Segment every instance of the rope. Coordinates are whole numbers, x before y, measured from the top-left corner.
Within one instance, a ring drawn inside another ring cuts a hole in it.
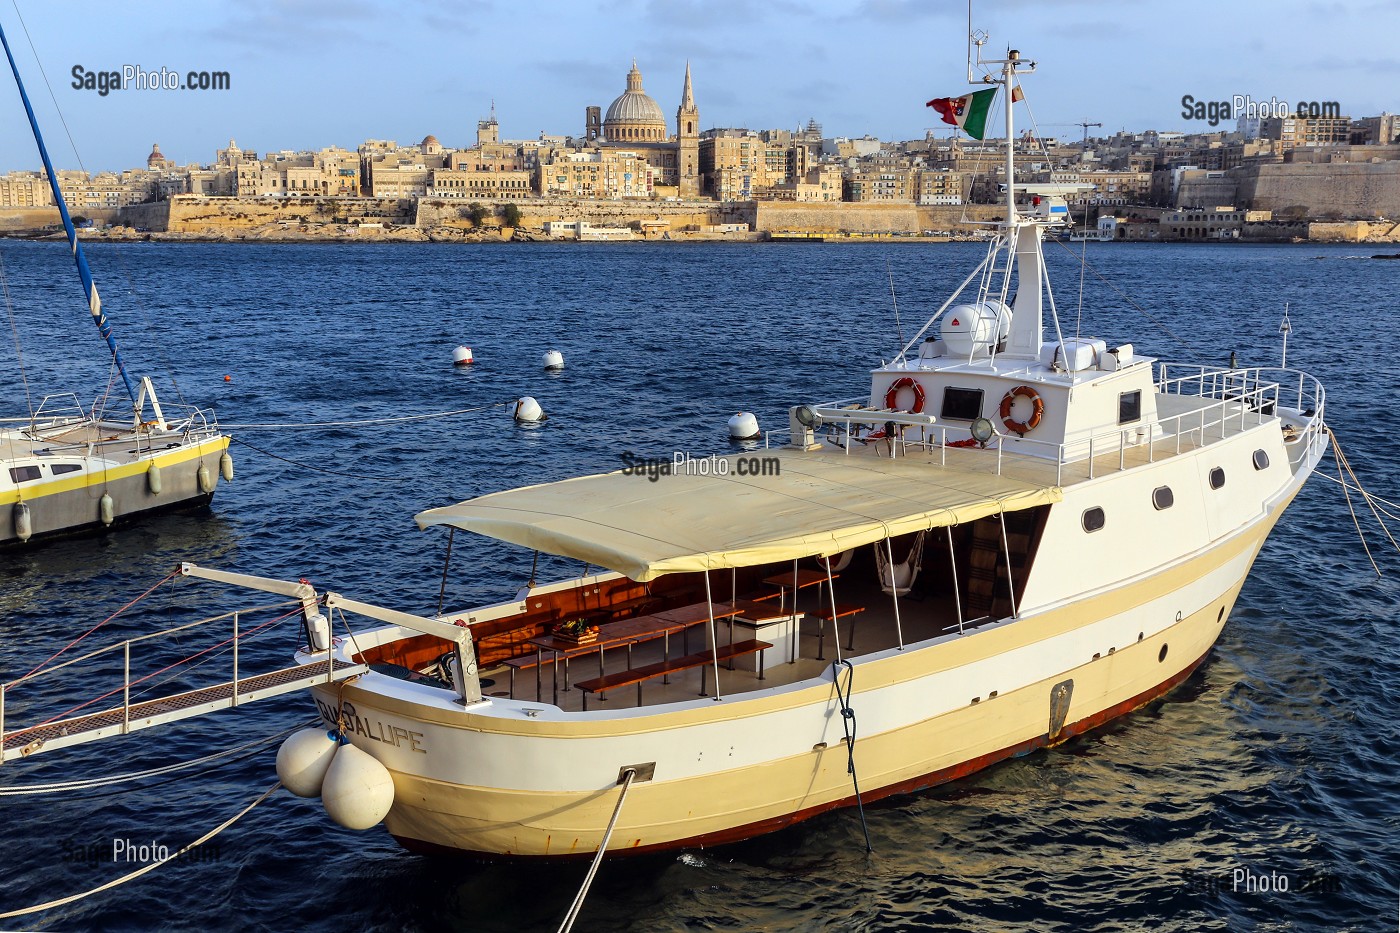
[[[90,890],[27,908],[0,913],[0,920],[27,915],[63,906],[83,899],[118,886],[150,872],[166,863],[179,858],[191,850],[205,843],[233,824],[273,794],[282,785],[278,781],[245,808],[217,827],[166,858],[153,862],[125,875]]]
[[[177,568],[134,599],[124,605],[110,615],[70,642],[15,682],[16,684],[31,677],[104,625],[111,621],[147,597],[158,588],[180,574],[180,570]]]
[[[295,726],[278,733],[195,759],[136,772],[63,782],[4,787],[0,789],[0,797],[11,796],[54,794],[109,786],[179,772],[270,744],[298,730],[315,724],[318,720],[312,720],[303,725]]]
[[[851,776],[867,853],[873,851],[871,844],[860,791],[854,755],[854,747],[856,739],[856,715],[849,702],[853,683],[853,668],[849,660],[839,660],[833,663],[833,677],[840,707],[848,754],[848,772]],[[839,670],[843,665],[846,669],[847,674],[844,692],[841,685]]]
[[[2,255],[0,255],[0,289],[3,289],[3,297],[14,344],[18,366],[18,370],[26,400],[26,408],[29,413],[33,428],[34,412],[31,393],[24,364],[24,360],[21,341],[19,336],[14,309],[10,293]]]
[[[1199,356],[1203,352],[1174,333],[1152,315],[1113,282],[1100,273],[1085,259],[1075,256],[1071,248],[1064,243],[1056,240],[1056,244],[1078,262],[1083,262],[1085,268],[1094,274],[1097,278],[1116,292],[1123,300],[1140,313],[1172,339],[1183,346],[1188,351]]]
[[[270,452],[239,438],[230,438],[231,442],[236,443],[249,448],[271,458],[305,469],[325,474],[355,479],[386,482],[390,481],[402,482],[403,476],[384,476],[360,474],[356,474],[333,470],[284,457]],[[231,426],[223,425],[220,429],[226,429]]]
[[[221,424],[221,428],[242,430],[265,429],[311,429],[390,424],[449,417],[464,414],[480,412],[516,404],[513,400],[508,402],[497,403],[471,408],[441,412],[395,417],[332,422],[231,424]]]
[[[636,775],[635,769],[629,768],[623,772],[622,789],[600,845],[581,887],[557,933],[569,933],[577,918],[611,837],[631,784]]]

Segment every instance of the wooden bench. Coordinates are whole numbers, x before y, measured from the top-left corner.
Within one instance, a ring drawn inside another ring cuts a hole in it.
[[[845,604],[837,603],[835,607],[834,614],[831,606],[809,613],[821,621],[819,629],[819,646],[817,656],[817,660],[824,660],[824,641],[825,629],[828,623],[833,623],[838,619],[853,616],[866,610],[866,606],[855,604]],[[853,650],[855,625],[854,620],[851,625],[850,635],[848,639],[847,650]]]
[[[578,689],[584,692],[582,708],[587,709],[587,695],[591,693],[603,694],[607,690],[636,685],[638,706],[642,706],[642,686],[645,681],[658,677],[686,670],[708,666],[712,664],[759,652],[772,647],[769,643],[757,640],[748,640],[720,647],[714,656],[708,651],[700,652],[635,668],[619,671],[575,684]],[[702,676],[700,696],[707,696],[705,682]],[[758,679],[764,679],[763,667],[760,662]]]
[[[547,655],[539,651],[534,654],[525,655],[509,659],[503,662],[510,672],[509,685],[509,696],[514,700],[516,671],[523,670],[536,669],[537,693],[537,700],[542,700],[542,667],[561,661],[567,661],[575,657],[586,655],[594,652],[598,649],[592,644],[583,644],[576,649]]]

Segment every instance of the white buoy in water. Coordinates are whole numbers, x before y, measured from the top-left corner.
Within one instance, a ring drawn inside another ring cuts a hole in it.
[[[231,456],[226,450],[220,457],[219,467],[221,475],[226,482],[232,482],[234,478],[234,464]]]
[[[758,438],[761,434],[757,417],[752,412],[740,412],[731,417],[728,422],[729,435],[732,440],[750,440]]]
[[[377,759],[352,745],[344,745],[335,755],[325,775],[321,789],[322,802],[329,816],[338,824],[348,829],[365,830],[377,825],[387,814],[392,806],[395,790],[391,774]]]
[[[470,365],[474,362],[473,353],[470,347],[464,346],[457,346],[453,352],[453,362],[454,366],[465,366]]]
[[[527,396],[521,398],[516,402],[513,413],[514,420],[518,423],[537,423],[546,419],[542,408],[535,398]]]
[[[201,492],[207,495],[212,493],[215,488],[215,482],[211,473],[206,465],[202,463],[198,467],[196,476],[198,486]]]
[[[27,542],[33,533],[31,512],[27,504],[23,502],[17,502],[13,510],[13,524],[16,537],[22,542]]]
[[[543,354],[542,363],[545,370],[556,371],[564,369],[564,359],[563,354],[559,351],[554,349],[550,349]]]
[[[110,494],[104,493],[99,500],[99,516],[101,521],[104,526],[110,526],[113,524],[115,515],[114,502]]]
[[[147,471],[148,486],[149,490],[152,495],[160,495],[163,487],[160,468],[157,463],[152,462]]]
[[[324,779],[340,746],[339,742],[325,729],[308,728],[297,731],[282,743],[276,757],[276,773],[283,786],[297,796],[311,798],[320,796]]]

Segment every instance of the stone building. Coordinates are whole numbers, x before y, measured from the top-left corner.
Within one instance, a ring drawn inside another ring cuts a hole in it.
[[[1278,140],[1284,149],[1300,146],[1312,146],[1340,144],[1347,144],[1350,140],[1352,120],[1347,116],[1307,118],[1292,115],[1284,117],[1268,117],[1260,119],[1260,139]]]
[[[635,61],[626,78],[625,91],[611,102],[599,125],[597,106],[585,109],[585,139],[601,151],[611,147],[621,147],[651,165],[651,197],[673,192],[679,197],[696,197],[704,190],[700,152],[699,112],[695,101],[689,65],[687,63],[680,105],[677,111],[677,133],[671,136],[661,106],[644,91],[641,74]],[[544,176],[542,167],[540,193],[548,194],[563,182]],[[634,177],[625,187],[635,187],[638,178]]]
[[[29,207],[47,207],[53,204],[52,194],[47,177],[42,173],[36,172],[16,171],[0,177],[0,208]]]

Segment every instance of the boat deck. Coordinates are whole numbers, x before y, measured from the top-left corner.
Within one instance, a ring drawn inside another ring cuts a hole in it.
[[[718,648],[756,638],[775,646],[764,651],[762,680],[753,654],[719,665],[719,691],[725,696],[770,688],[826,675],[837,656],[836,637],[839,633],[841,657],[852,658],[885,650],[898,645],[893,598],[881,590],[872,571],[869,581],[855,579],[849,571],[834,582],[838,607],[861,606],[863,611],[824,624],[814,613],[831,605],[825,586],[802,589],[798,603],[800,613],[795,640],[783,636],[792,629],[791,615],[755,631],[752,623],[716,621]],[[639,693],[636,684],[589,694],[575,686],[606,674],[617,674],[661,662],[668,647],[660,639],[626,648],[606,650],[600,665],[597,651],[552,664],[546,650],[543,665],[515,669],[513,698],[553,704],[570,713],[588,711],[632,708],[688,701],[715,694],[715,670],[711,664],[645,680]],[[932,578],[898,601],[904,644],[912,644],[957,630],[957,611],[951,591]],[[709,650],[708,622],[700,622],[672,639],[670,657]],[[500,665],[482,672],[484,694],[499,697],[511,697],[512,667]],[[965,632],[976,626],[965,622]],[[776,607],[777,599],[765,600]]]

